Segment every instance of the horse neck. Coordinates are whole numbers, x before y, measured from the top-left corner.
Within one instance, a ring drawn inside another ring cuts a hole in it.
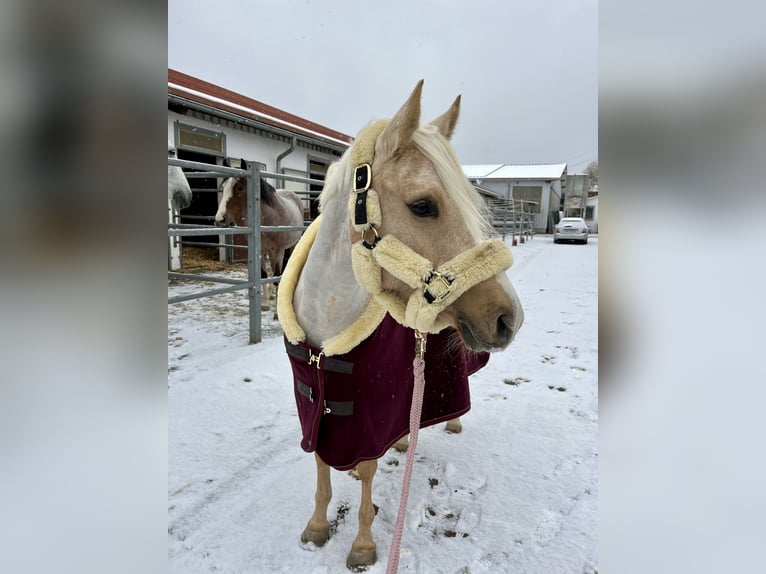
[[[277,193],[275,188],[268,183],[265,179],[261,178],[260,181],[260,198],[263,205],[273,206],[273,205],[277,199]]]
[[[306,334],[307,342],[316,346],[339,333],[360,316],[370,295],[357,283],[353,273],[351,257],[350,227],[347,208],[347,194],[338,193],[327,202],[323,209],[322,222],[296,287],[294,305],[298,321]]]

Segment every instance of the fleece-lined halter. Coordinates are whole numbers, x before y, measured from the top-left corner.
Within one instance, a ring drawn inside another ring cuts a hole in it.
[[[351,151],[350,159],[354,167],[354,191],[349,198],[349,213],[354,228],[363,238],[352,246],[352,264],[355,277],[360,285],[367,291],[401,324],[425,333],[439,332],[449,325],[436,317],[473,286],[506,270],[512,265],[512,254],[500,239],[482,241],[438,267],[390,234],[380,238],[378,231],[383,223],[378,193],[372,187],[372,165],[375,142],[389,121],[380,119],[361,131]],[[382,287],[382,273],[383,269],[415,290],[406,302]]]

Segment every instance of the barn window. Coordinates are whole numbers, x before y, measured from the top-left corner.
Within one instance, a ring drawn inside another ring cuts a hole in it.
[[[220,157],[225,156],[226,147],[225,144],[225,134],[208,130],[202,128],[181,124],[176,121],[176,125],[177,138],[176,136],[177,147]]]

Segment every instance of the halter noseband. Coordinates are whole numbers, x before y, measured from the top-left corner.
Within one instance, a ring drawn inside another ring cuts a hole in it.
[[[355,166],[353,190],[349,202],[349,214],[354,228],[363,238],[352,246],[352,266],[357,281],[400,323],[421,332],[438,332],[450,325],[446,321],[437,319],[439,314],[472,287],[508,269],[513,263],[511,252],[500,239],[484,240],[438,267],[390,234],[380,237],[378,230],[382,223],[379,195],[372,187],[372,163],[375,141],[387,124],[387,120],[378,120],[361,131],[351,151],[351,162]],[[406,302],[382,287],[382,274],[384,270],[414,289]]]

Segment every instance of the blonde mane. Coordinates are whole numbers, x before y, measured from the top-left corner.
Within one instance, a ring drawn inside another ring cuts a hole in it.
[[[472,236],[477,242],[483,240],[492,235],[493,231],[487,215],[487,210],[485,205],[478,194],[468,181],[453,150],[448,141],[435,126],[426,124],[419,127],[413,134],[412,139],[417,148],[432,163],[449,195],[456,203]]]
[[[342,190],[351,191],[352,187],[352,170],[349,164],[349,160],[351,149],[350,147],[342,156],[339,160],[331,164],[328,168],[323,189],[319,197],[319,209],[321,213],[327,203]]]

